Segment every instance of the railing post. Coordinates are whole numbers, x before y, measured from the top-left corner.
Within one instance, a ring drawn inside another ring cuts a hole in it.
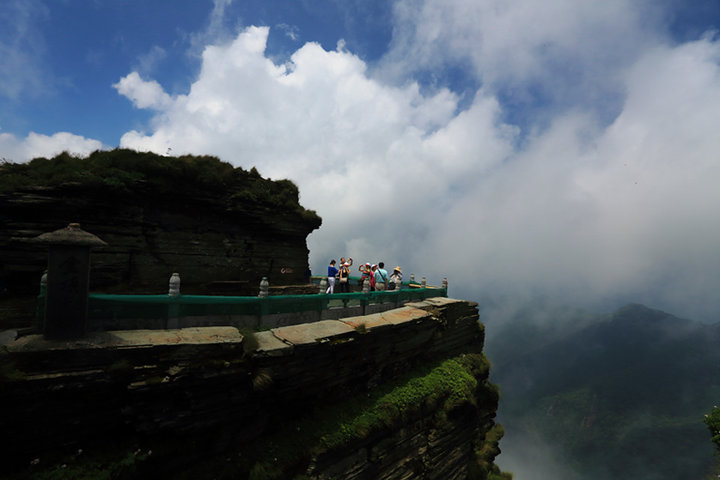
[[[444,277],[442,282],[442,286],[445,290],[445,293],[447,297],[448,286],[448,282],[447,277]]]
[[[410,276],[410,280],[411,282],[415,282],[415,278],[414,274],[411,273]]]
[[[325,294],[328,287],[328,282],[326,277],[323,277],[320,281],[319,289],[318,293],[321,294]]]
[[[267,297],[268,297],[269,293],[269,282],[267,277],[263,277],[260,283],[258,297],[262,298]]]
[[[424,275],[421,280],[421,286],[422,288],[426,288],[427,286],[426,278]]]
[[[179,273],[172,273],[172,274],[169,280],[169,285],[168,296],[172,297],[176,297],[180,295],[180,291],[181,279]]]
[[[180,291],[181,279],[179,273],[176,272],[171,275],[169,282],[169,287],[168,296],[170,300],[168,304],[168,310],[165,328],[167,329],[176,328],[180,328],[179,321],[179,304],[177,301],[180,297]]]
[[[47,271],[46,269],[41,277],[40,284],[40,292],[38,296],[38,301],[36,311],[36,320],[37,328],[39,332],[44,332],[45,307],[46,303],[47,285]]]
[[[363,279],[362,292],[363,295],[360,301],[361,305],[361,312],[363,316],[366,315],[367,305],[369,304],[370,284],[370,279],[366,277]]]

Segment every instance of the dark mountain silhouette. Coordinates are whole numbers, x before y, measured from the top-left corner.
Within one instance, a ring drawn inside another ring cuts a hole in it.
[[[553,447],[581,479],[700,479],[711,470],[714,452],[702,418],[720,398],[720,325],[707,325],[636,304],[630,304],[607,316],[596,316],[570,309],[550,309],[541,314],[531,308],[517,314],[502,323],[489,323],[486,349],[493,364],[493,380],[502,387],[501,420],[507,428],[506,445],[512,446],[512,436]],[[512,337],[518,338],[521,350],[513,346]],[[507,455],[521,454],[505,447]]]

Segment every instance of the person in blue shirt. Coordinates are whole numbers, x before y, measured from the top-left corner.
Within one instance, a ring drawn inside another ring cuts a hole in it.
[[[375,271],[374,275],[375,279],[375,290],[382,291],[387,289],[389,277],[387,272],[384,268],[384,262],[379,262],[378,267]]]
[[[334,293],[335,278],[338,274],[338,270],[335,266],[336,262],[333,258],[330,263],[328,270],[328,287],[325,294],[330,294]]]

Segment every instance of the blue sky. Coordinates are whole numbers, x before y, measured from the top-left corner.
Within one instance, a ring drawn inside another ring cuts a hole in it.
[[[643,302],[679,315],[711,321],[720,320],[719,188],[720,114],[720,2],[535,0],[255,1],[4,0],[0,10],[0,158],[20,162],[66,150],[80,154],[118,146],[158,152],[209,154],[272,178],[289,178],[300,186],[302,204],[319,212],[324,225],[308,238],[313,271],[321,271],[332,256],[397,264],[438,284],[447,275],[453,295],[474,299],[486,294],[543,295],[594,308],[613,308],[623,301]]]

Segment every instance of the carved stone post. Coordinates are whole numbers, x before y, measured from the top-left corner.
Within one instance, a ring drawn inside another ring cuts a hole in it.
[[[46,269],[41,277],[40,284],[40,292],[38,298],[38,302],[36,308],[36,323],[37,331],[42,332],[44,331],[45,316],[45,312],[47,289],[47,279],[48,273]]]
[[[426,288],[427,286],[426,278],[424,275],[421,280],[421,286],[422,288]]]
[[[43,234],[35,238],[35,242],[48,245],[48,258],[47,291],[45,303],[45,318],[43,324],[43,332],[46,338],[55,339],[66,339],[79,338],[85,336],[87,325],[87,313],[89,286],[90,254],[91,247],[108,245],[96,236],[82,230],[78,223],[71,223],[66,228]]]
[[[442,282],[442,286],[445,290],[447,295],[448,286],[448,282],[447,277],[444,277]]]
[[[320,281],[318,294],[325,294],[328,287],[328,282],[326,277],[323,277]]]
[[[370,279],[366,277],[363,281],[362,292],[364,294],[368,294],[370,291]]]
[[[414,274],[411,274],[410,276],[410,280],[411,282],[415,282],[415,278]]]
[[[268,297],[269,293],[269,282],[267,277],[263,277],[260,283],[260,285],[258,297],[262,298],[267,297]]]
[[[169,282],[169,287],[168,296],[173,297],[177,297],[180,295],[180,291],[181,279],[179,273],[172,273]]]

